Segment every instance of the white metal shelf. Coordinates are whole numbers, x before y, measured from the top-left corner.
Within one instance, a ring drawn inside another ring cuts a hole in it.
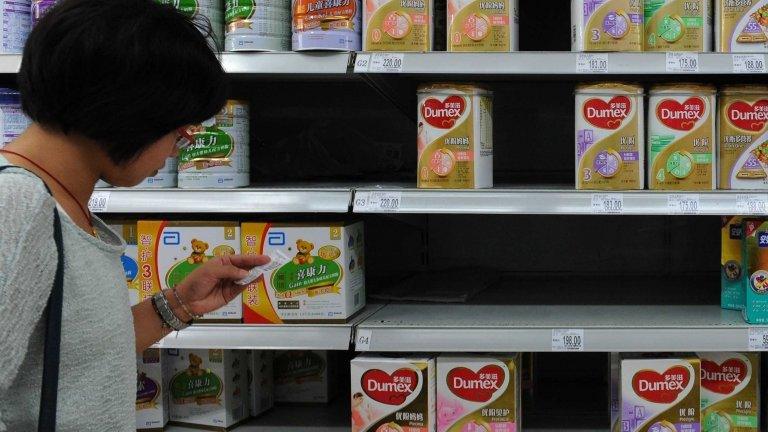
[[[100,212],[119,213],[348,213],[353,190],[350,186],[328,185],[311,186],[259,187],[253,188],[225,189],[138,189],[116,188],[98,189],[95,195],[106,196],[106,208]]]
[[[595,74],[577,70],[578,55],[586,53],[564,52],[521,51],[510,53],[472,53],[440,52],[416,53],[396,53],[402,55],[402,66],[398,73],[409,74],[432,74],[508,75],[572,75]],[[650,74],[659,75],[734,74],[733,53],[698,53],[698,72],[671,72],[667,70],[667,53],[591,53],[607,57],[607,74],[632,75],[645,75]],[[358,55],[372,53],[358,53]]]
[[[584,329],[584,351],[599,352],[730,351],[747,351],[749,326],[738,311],[723,310],[718,306],[708,305],[473,305],[391,304],[357,325],[357,335],[370,334],[368,351],[481,352],[504,352],[509,351],[552,352],[553,329]]]
[[[243,424],[232,429],[233,432],[349,432],[351,423],[348,405],[343,403],[335,403],[326,405],[277,407],[258,417],[248,420]],[[199,432],[199,429],[171,425],[165,428],[165,432]],[[346,405],[347,409],[338,409],[335,405]]]
[[[669,191],[579,191],[563,187],[549,187],[524,188],[501,186],[490,189],[462,190],[420,189],[398,185],[381,185],[372,187],[361,187],[356,189],[353,201],[353,213],[432,213],[457,214],[546,214],[583,215],[605,213],[601,207],[594,207],[592,203],[607,195],[620,196],[622,203],[621,210],[614,213],[628,215],[665,215],[688,214],[708,215],[759,214],[745,210],[751,201],[768,205],[768,194],[764,191],[693,191],[689,192]],[[676,197],[696,202],[696,209],[684,211],[674,204]],[[388,205],[378,202],[381,197],[390,200]]]
[[[342,324],[279,324],[259,325],[235,324],[202,324],[194,325],[180,332],[172,333],[154,345],[158,348],[174,348],[197,349],[210,348],[235,349],[273,349],[277,350],[294,349],[321,350],[349,350],[354,326],[381,308],[381,305],[370,305],[348,323]]]
[[[13,74],[18,73],[21,64],[21,60],[22,56],[19,54],[0,54],[0,74]]]
[[[255,52],[226,52],[220,54],[222,66],[227,73],[240,74],[347,74],[352,53],[346,52],[271,52],[267,53]]]

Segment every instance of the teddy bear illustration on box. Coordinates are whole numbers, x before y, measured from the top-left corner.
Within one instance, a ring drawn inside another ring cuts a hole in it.
[[[298,251],[296,255],[293,260],[294,265],[311,264],[314,262],[314,258],[312,257],[311,252],[314,248],[314,244],[310,242],[300,239],[296,241]]]
[[[190,353],[189,356],[189,365],[186,373],[190,376],[201,376],[204,374],[204,370],[201,368],[202,362],[202,358],[194,354]]]
[[[187,260],[189,264],[198,264],[207,262],[208,258],[205,253],[209,247],[208,243],[197,239],[192,239],[191,243],[193,251],[190,256]]]

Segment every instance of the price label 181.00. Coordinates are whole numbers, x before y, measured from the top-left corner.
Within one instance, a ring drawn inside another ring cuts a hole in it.
[[[608,70],[608,58],[607,54],[578,53],[577,57],[576,68],[577,72],[596,73],[606,73]]]
[[[592,213],[597,214],[622,214],[624,211],[624,205],[623,194],[593,194],[591,205]]]

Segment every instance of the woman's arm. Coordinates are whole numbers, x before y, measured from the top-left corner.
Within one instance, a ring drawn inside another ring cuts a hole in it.
[[[250,255],[230,255],[213,259],[207,262],[194,271],[176,287],[178,296],[193,314],[201,315],[219,309],[235,298],[245,287],[232,282],[247,277],[249,269],[269,262],[269,258],[264,256]],[[136,344],[136,352],[140,353],[171,332],[171,329],[165,328],[150,299],[148,299],[132,307]],[[174,294],[169,290],[165,290],[164,294],[177,317],[185,322],[189,322],[192,318],[184,309]]]

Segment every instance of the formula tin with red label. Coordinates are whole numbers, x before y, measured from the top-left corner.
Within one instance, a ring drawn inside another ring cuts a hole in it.
[[[706,432],[728,431],[733,432],[759,432],[760,428],[760,353],[712,352],[703,352],[698,354],[701,360],[701,385],[702,429]]]
[[[716,149],[715,90],[713,86],[698,84],[667,84],[651,87],[648,109],[649,113],[647,138],[648,142],[648,187],[653,190],[711,190],[716,188]]]
[[[420,87],[418,91],[418,130],[417,134],[418,160],[417,187],[422,188],[439,188],[462,189],[487,188],[493,187],[493,138],[492,115],[492,92],[478,87],[464,84],[433,84]]]
[[[360,51],[362,46],[361,37],[361,11],[360,0],[292,0],[292,47],[293,51],[318,50],[343,51]]]
[[[351,432],[435,432],[435,403],[436,381],[435,359],[428,355],[411,355],[406,357],[370,354],[364,354],[351,361]]]
[[[719,102],[718,127],[719,134],[718,187],[722,189],[768,189],[768,86],[747,85],[727,86],[721,90]]]
[[[645,137],[643,90],[642,86],[620,83],[597,83],[577,87],[575,98],[576,138],[576,188],[598,190],[624,190],[643,189],[644,185]]]
[[[500,431],[515,432],[520,430],[521,409],[520,396],[520,354],[496,355],[440,355],[437,360],[437,432],[466,431]]]

